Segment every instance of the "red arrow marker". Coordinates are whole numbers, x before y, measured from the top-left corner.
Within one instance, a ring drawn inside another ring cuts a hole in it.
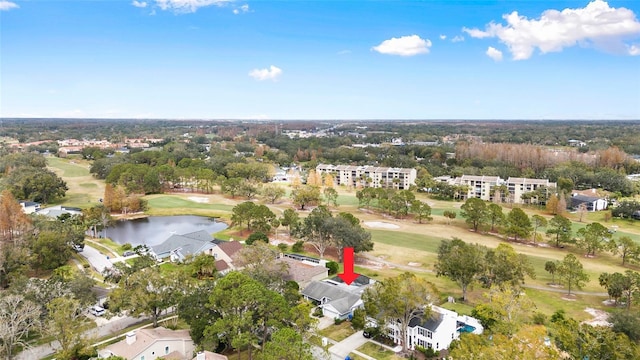
[[[354,272],[354,249],[351,247],[343,248],[343,264],[344,272],[337,275],[348,285],[351,284],[354,280],[360,276],[360,274]]]

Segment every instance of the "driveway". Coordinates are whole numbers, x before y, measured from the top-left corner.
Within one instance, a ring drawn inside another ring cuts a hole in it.
[[[329,348],[330,353],[344,359],[351,353],[356,349],[368,342],[369,340],[363,336],[363,331],[358,331],[335,345]]]
[[[111,261],[105,255],[101,254],[98,250],[94,248],[89,245],[85,244],[83,252],[78,253],[82,256],[88,260],[91,265],[97,272],[101,273],[107,268],[111,268],[113,265]]]

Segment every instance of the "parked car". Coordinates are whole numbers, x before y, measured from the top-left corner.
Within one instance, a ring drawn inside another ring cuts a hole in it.
[[[125,251],[123,254],[124,257],[132,256],[135,255],[135,252],[131,251]]]
[[[84,245],[73,244],[72,246],[74,250],[74,251],[78,252],[82,252],[84,247]]]
[[[90,311],[88,312],[97,317],[102,316],[105,314],[105,309],[102,307],[97,305],[93,305],[89,310]]]

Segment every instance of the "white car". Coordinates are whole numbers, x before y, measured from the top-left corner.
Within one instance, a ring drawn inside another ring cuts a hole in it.
[[[96,305],[94,306],[93,306],[89,309],[89,313],[97,317],[102,316],[105,314],[105,309],[100,306]]]

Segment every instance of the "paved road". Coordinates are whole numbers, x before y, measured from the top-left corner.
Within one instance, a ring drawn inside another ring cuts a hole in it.
[[[113,265],[111,261],[104,255],[100,253],[97,249],[89,245],[85,244],[83,252],[78,253],[82,256],[86,258],[91,265],[98,273],[102,273],[106,268],[111,268]]]

